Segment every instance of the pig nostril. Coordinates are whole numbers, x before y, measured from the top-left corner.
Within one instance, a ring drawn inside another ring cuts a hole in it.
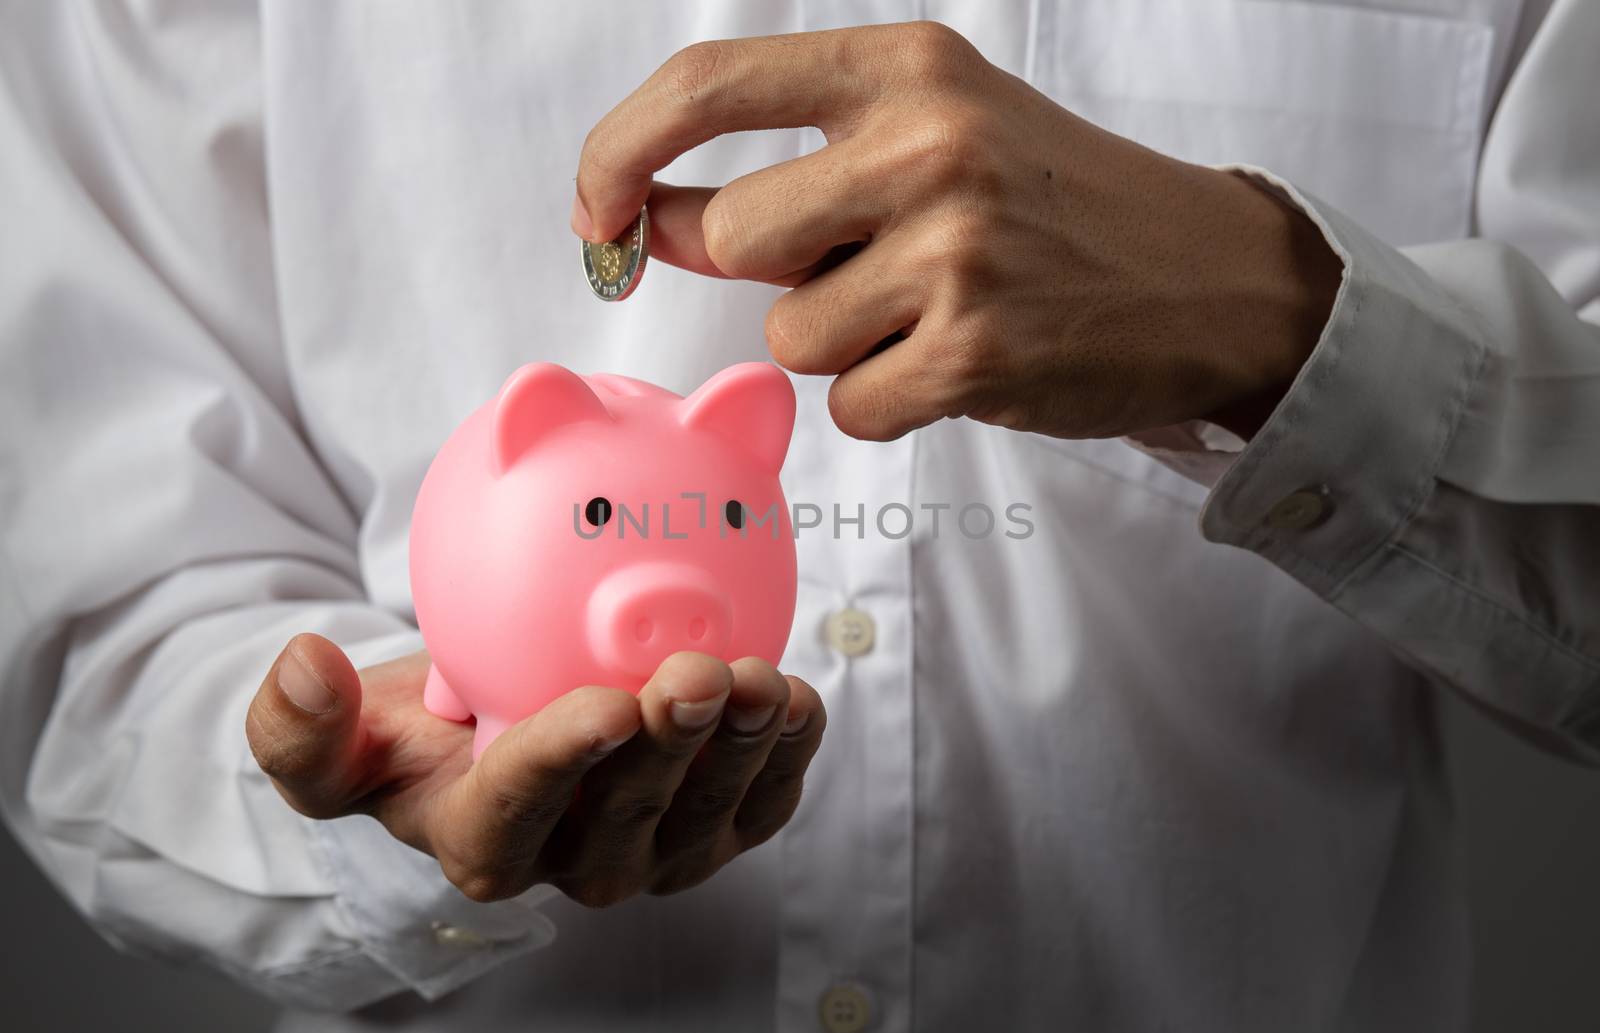
[[[636,624],[634,630],[636,638],[641,642],[648,642],[653,635],[654,629],[652,621],[648,619],[640,619]]]
[[[690,622],[688,628],[688,633],[691,640],[699,641],[705,636],[707,629],[707,623],[705,619],[700,617],[695,617]]]

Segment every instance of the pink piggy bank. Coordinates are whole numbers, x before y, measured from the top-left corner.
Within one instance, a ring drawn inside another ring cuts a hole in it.
[[[746,363],[723,370],[686,398],[632,378],[602,374],[583,377],[552,363],[531,363],[512,373],[497,397],[473,412],[445,442],[424,478],[416,500],[410,542],[410,572],[417,620],[432,660],[423,696],[428,711],[454,721],[475,717],[474,759],[506,728],[577,686],[596,683],[638,691],[664,658],[681,649],[732,659],[753,655],[777,663],[789,636],[796,599],[796,554],[792,528],[778,476],[792,433],[796,399],[786,375],[767,363]]]

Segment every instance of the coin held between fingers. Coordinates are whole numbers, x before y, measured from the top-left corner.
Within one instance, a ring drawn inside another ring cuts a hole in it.
[[[585,277],[595,296],[606,301],[620,301],[631,293],[642,276],[648,255],[648,209],[642,207],[637,217],[616,239],[599,244],[592,244],[586,240],[581,242],[581,256]]]

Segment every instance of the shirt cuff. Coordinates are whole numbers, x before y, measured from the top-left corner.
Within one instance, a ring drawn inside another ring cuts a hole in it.
[[[1324,597],[1333,596],[1347,579],[1400,532],[1427,497],[1485,359],[1486,349],[1471,327],[1471,316],[1412,262],[1337,211],[1266,170],[1245,164],[1220,167],[1246,174],[1306,215],[1317,227],[1344,265],[1340,286],[1319,341],[1282,400],[1251,441],[1241,448],[1207,442],[1192,425],[1141,434],[1132,442],[1166,464],[1212,488],[1199,518],[1205,538],[1259,553]]]
[[[313,823],[314,848],[335,890],[334,902],[346,937],[360,945],[361,953],[395,978],[391,993],[407,987],[426,1000],[433,1001],[511,959],[554,941],[556,926],[539,908],[559,892],[550,886],[536,886],[516,898],[485,904],[467,898],[445,878],[436,859],[394,838],[378,821],[362,814]],[[410,632],[364,643],[348,652],[357,669],[421,649],[420,634]]]

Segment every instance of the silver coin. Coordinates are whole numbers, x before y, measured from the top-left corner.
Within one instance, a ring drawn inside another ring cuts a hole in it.
[[[583,269],[588,283],[595,296],[606,301],[620,301],[632,292],[642,275],[648,256],[648,208],[641,208],[638,217],[614,240],[599,244],[582,241],[581,250]]]

